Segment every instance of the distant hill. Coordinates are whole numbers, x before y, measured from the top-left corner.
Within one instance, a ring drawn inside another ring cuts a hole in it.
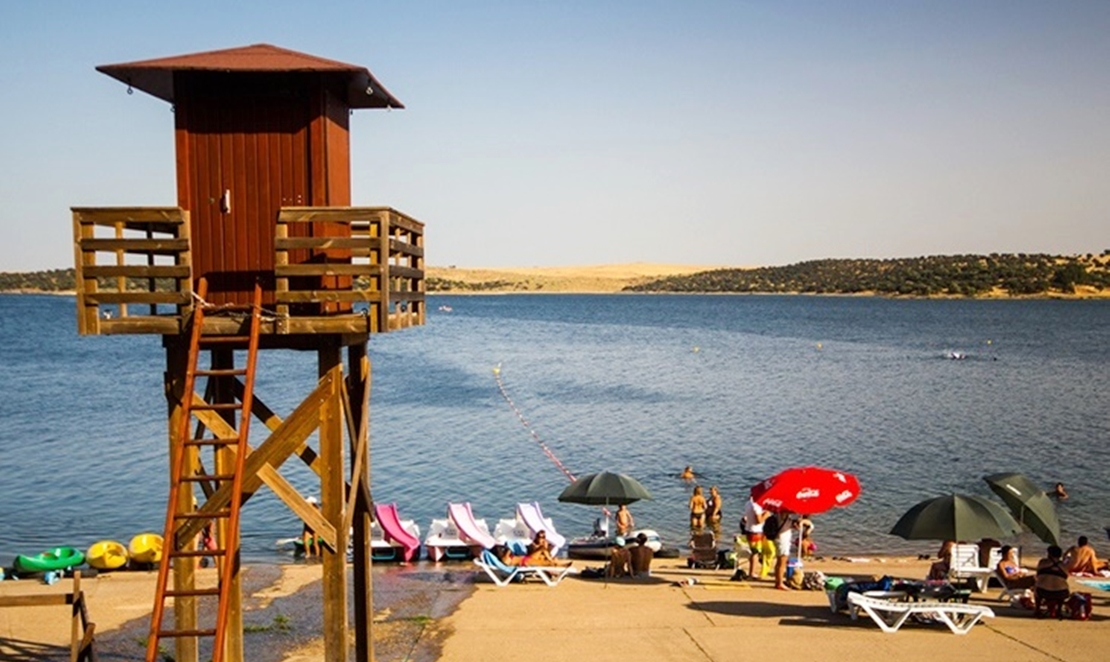
[[[75,270],[71,268],[31,272],[0,272],[0,291],[13,292],[62,292],[75,290]]]
[[[1009,254],[938,256],[890,259],[830,259],[802,262],[785,266],[749,268],[707,268],[703,266],[640,263],[617,265],[483,269],[447,267],[428,267],[425,274],[428,293],[600,293],[621,292],[870,294],[886,296],[943,296],[966,297],[1051,296],[1110,297],[1110,250],[1100,255],[1056,256],[1041,254]],[[75,290],[75,273],[72,268],[18,273],[0,272],[0,292],[62,292]]]
[[[967,297],[996,296],[1050,296],[1055,295],[1110,296],[1110,271],[1106,251],[1102,255],[1058,256],[1039,254],[1009,254],[938,256],[891,259],[828,259],[803,262],[787,266],[744,269],[721,269],[686,275],[671,276],[625,288],[629,292],[870,294],[894,296],[944,296]]]

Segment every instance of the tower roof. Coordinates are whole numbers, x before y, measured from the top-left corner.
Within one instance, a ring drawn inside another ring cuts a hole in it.
[[[347,102],[351,108],[404,108],[403,104],[385,89],[367,68],[311,55],[266,44],[255,44],[248,46],[167,57],[126,63],[102,65],[95,69],[126,84],[169,102],[174,103],[173,74],[178,71],[243,72],[275,73],[284,72],[297,72],[335,74],[345,77],[347,84]]]

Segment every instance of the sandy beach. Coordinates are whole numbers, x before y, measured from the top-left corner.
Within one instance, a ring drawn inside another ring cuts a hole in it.
[[[865,615],[854,621],[845,612],[833,613],[823,591],[776,591],[770,581],[730,582],[730,570],[690,570],[681,559],[655,561],[652,578],[603,581],[571,576],[553,588],[537,582],[497,587],[467,563],[375,567],[375,659],[487,661],[538,652],[550,660],[750,660],[752,656],[797,654],[812,660],[916,660],[961,659],[1021,661],[1103,661],[1110,641],[1110,594],[1074,583],[1073,588],[1093,593],[1094,612],[1090,621],[1039,619],[999,598],[998,588],[972,595],[971,603],[987,605],[997,614],[960,637],[942,625],[909,623],[896,633],[886,635]],[[319,635],[320,565],[293,564],[280,566],[248,566],[246,578],[247,608],[246,658],[298,662],[324,660]],[[153,572],[107,573],[81,580],[96,628],[100,660],[141,660],[154,582]],[[69,607],[0,607],[0,659],[14,661],[68,659]],[[916,558],[873,558],[809,561],[805,568],[836,576],[921,578],[930,563]],[[34,579],[0,582],[0,596],[68,592],[69,579],[49,587]],[[575,562],[576,568],[597,567],[597,563]]]

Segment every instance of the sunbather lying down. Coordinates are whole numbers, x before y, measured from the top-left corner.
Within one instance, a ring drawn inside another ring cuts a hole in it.
[[[503,564],[510,566],[541,567],[566,567],[571,565],[571,561],[556,561],[546,549],[538,549],[530,554],[521,556],[513,553],[506,545],[499,544],[490,549]]]

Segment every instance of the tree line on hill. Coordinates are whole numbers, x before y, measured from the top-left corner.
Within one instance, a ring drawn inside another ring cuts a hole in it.
[[[679,276],[671,276],[624,288],[628,292],[714,293],[752,293],[875,294],[893,296],[953,296],[972,297],[999,292],[1015,296],[1074,294],[1079,286],[1100,291],[1110,287],[1110,249],[1099,255],[1057,256],[1042,254],[1007,254],[936,256],[888,259],[821,259],[783,266],[748,269],[720,269]],[[71,268],[31,272],[0,272],[0,291],[72,291],[76,288],[75,270]],[[529,284],[500,280],[477,283],[430,278],[426,282],[427,292],[530,290]],[[116,279],[103,279],[102,289],[115,289]],[[128,283],[129,288],[144,289],[150,285],[145,280],[141,283]],[[174,286],[168,279],[155,288],[160,290]]]
[[[680,276],[672,276],[624,288],[631,292],[855,294],[866,293],[895,296],[952,296],[973,297],[1000,291],[1013,296],[1047,295],[1055,293],[1073,294],[1080,285],[1102,290],[1110,286],[1110,271],[1107,258],[1109,250],[1097,257],[1092,254],[1077,256],[1055,256],[1044,254],[1006,254],[938,256],[890,259],[827,259],[808,261],[785,266],[744,269],[721,269]]]

